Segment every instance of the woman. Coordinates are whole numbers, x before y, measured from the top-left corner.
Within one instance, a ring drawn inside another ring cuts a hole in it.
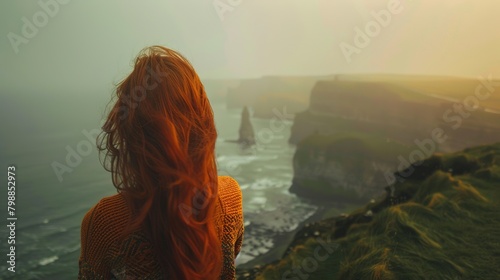
[[[234,261],[241,247],[243,235],[242,196],[238,183],[230,176],[218,176],[214,152],[217,135],[212,109],[201,81],[190,63],[179,53],[161,46],[153,46],[143,50],[137,58],[132,73],[117,86],[116,100],[103,126],[97,141],[99,151],[105,154],[103,166],[112,173],[112,181],[118,193],[102,199],[90,209],[83,219],[81,230],[81,253],[79,261],[79,279],[235,279],[235,268]]]

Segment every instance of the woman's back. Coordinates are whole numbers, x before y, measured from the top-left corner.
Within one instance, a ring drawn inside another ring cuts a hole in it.
[[[79,262],[80,266],[79,279],[171,279],[167,276],[162,274],[159,263],[155,260],[151,248],[152,244],[144,232],[139,230],[129,235],[124,241],[120,241],[120,234],[125,229],[132,214],[123,196],[119,193],[102,199],[86,213],[82,223],[81,234],[82,248]],[[224,263],[220,279],[235,279],[235,269],[234,260],[240,251],[244,230],[242,208],[242,197],[240,187],[234,179],[228,176],[219,176],[219,202],[216,208],[216,225],[222,245]],[[197,209],[183,209],[184,216],[192,214]]]

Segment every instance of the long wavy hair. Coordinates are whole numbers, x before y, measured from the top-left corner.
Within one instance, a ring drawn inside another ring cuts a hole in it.
[[[137,57],[132,73],[116,86],[116,101],[109,113],[97,141],[98,150],[105,155],[103,165],[105,169],[111,172],[114,186],[124,197],[134,211],[133,218],[123,236],[139,229],[144,230],[150,237],[155,256],[167,276],[173,279],[219,279],[222,266],[222,249],[215,223],[215,210],[217,199],[217,170],[214,151],[217,134],[212,109],[202,83],[190,62],[178,52],[162,46],[152,46],[142,50]]]

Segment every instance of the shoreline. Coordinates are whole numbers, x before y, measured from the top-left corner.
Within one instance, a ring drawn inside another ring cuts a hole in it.
[[[290,232],[282,233],[277,234],[273,239],[274,245],[269,251],[263,254],[258,256],[251,260],[242,264],[240,264],[236,267],[237,271],[245,271],[271,263],[277,261],[281,260],[284,254],[295,237],[298,231],[300,231],[306,224],[318,221],[322,219],[324,214],[328,212],[332,208],[324,204],[320,204],[317,211],[308,218],[298,224],[297,228]]]

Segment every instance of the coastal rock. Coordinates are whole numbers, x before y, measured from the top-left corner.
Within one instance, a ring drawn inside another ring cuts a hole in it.
[[[238,143],[242,144],[243,145],[250,146],[255,144],[255,141],[254,130],[250,120],[250,115],[247,107],[246,105],[243,109],[242,114],[240,127],[239,132],[239,136]]]
[[[255,140],[254,131],[252,124],[250,120],[250,114],[248,109],[246,105],[243,109],[242,113],[240,126],[239,131],[239,138],[236,140],[226,140],[226,142],[229,142],[238,143],[245,147],[249,147],[256,144]]]
[[[374,137],[362,140],[354,135],[323,135],[315,133],[298,144],[293,159],[294,177],[289,191],[300,196],[323,202],[333,201],[342,202],[363,202],[380,195],[385,191],[380,187],[387,185],[387,175],[395,172],[398,166],[397,161],[397,156],[400,150],[394,149],[395,145]]]

